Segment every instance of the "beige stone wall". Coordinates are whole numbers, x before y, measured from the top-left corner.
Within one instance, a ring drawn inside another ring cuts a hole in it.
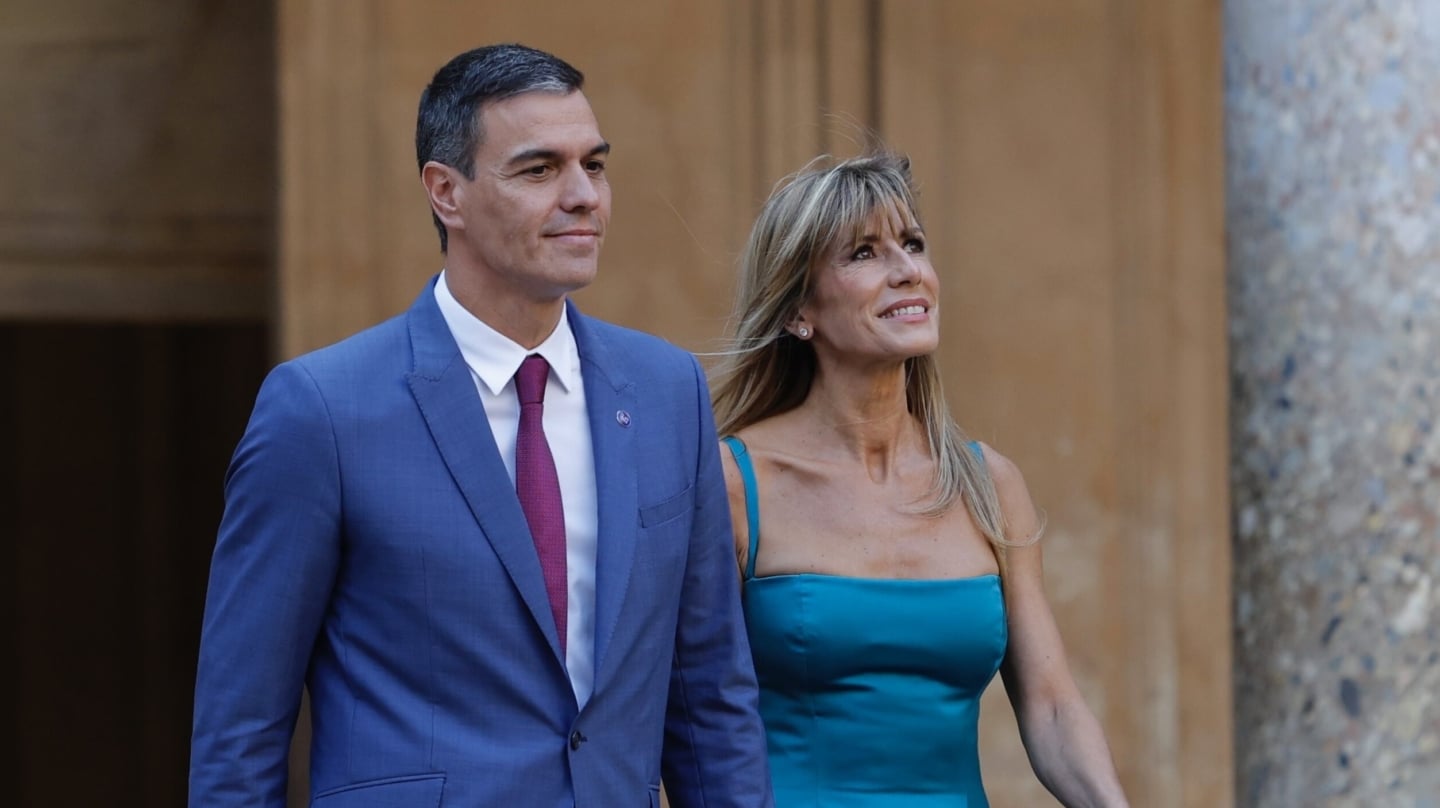
[[[272,11],[267,4],[229,0],[75,0],[61,3],[38,0],[7,0],[0,12],[0,272],[0,319],[93,321],[258,320],[268,313],[275,205],[275,134]]]

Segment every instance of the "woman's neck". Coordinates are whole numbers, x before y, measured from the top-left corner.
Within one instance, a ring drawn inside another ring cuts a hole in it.
[[[862,461],[872,481],[880,482],[890,477],[897,467],[902,455],[915,447],[919,429],[907,406],[905,366],[903,365],[864,373],[848,369],[841,372],[818,370],[801,410],[819,439],[817,449],[842,452],[850,459]]]

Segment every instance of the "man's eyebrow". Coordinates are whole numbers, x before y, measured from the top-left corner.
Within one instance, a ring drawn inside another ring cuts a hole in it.
[[[552,162],[560,160],[562,156],[560,152],[552,149],[543,148],[527,149],[516,154],[507,161],[507,165],[514,166],[535,161],[548,161]],[[585,158],[609,154],[612,146],[607,142],[602,141],[587,152]]]

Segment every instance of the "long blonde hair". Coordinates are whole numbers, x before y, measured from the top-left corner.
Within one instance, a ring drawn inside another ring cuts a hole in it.
[[[908,158],[882,152],[837,162],[827,157],[817,158],[800,171],[782,180],[761,210],[741,258],[730,344],[712,373],[712,400],[719,432],[724,436],[799,406],[807,396],[815,374],[816,360],[812,345],[791,335],[785,328],[810,295],[819,258],[837,241],[858,236],[876,212],[892,209],[901,214],[908,226],[918,226],[919,220]],[[969,439],[950,416],[935,357],[926,354],[905,360],[907,409],[920,422],[937,469],[928,499],[919,512],[929,516],[944,514],[961,498],[976,524],[991,542],[1002,547],[1017,544],[1006,540],[1004,516],[982,456],[969,448]]]

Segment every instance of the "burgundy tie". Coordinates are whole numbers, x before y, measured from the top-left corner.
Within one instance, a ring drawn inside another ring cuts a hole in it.
[[[532,533],[545,581],[562,653],[566,645],[567,609],[567,586],[565,530],[561,492],[553,457],[543,431],[543,402],[549,368],[545,358],[531,354],[522,363],[515,377],[521,409],[516,447],[516,484],[518,496]]]

